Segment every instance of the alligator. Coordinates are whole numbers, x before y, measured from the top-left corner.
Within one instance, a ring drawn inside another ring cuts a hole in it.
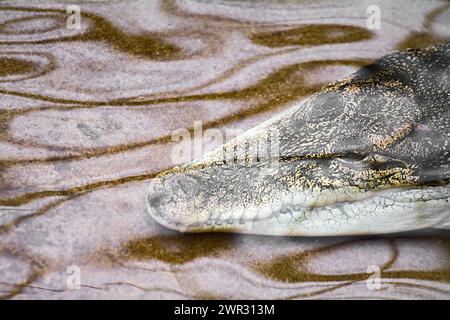
[[[320,236],[380,234],[430,228],[450,229],[450,42],[431,47],[393,52],[360,69],[349,76],[330,84],[311,96],[194,161],[164,171],[151,181],[147,201],[148,212],[154,220],[166,227],[183,232],[228,232],[288,236]]]

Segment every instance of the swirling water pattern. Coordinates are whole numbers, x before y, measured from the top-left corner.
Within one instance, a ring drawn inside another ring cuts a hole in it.
[[[291,299],[314,298],[450,298],[450,238],[446,231],[357,238],[284,238],[235,235],[181,235],[160,227],[146,214],[145,203],[148,181],[159,172],[173,165],[171,133],[178,128],[192,129],[194,121],[202,120],[204,130],[208,128],[245,130],[300,101],[327,83],[344,76],[392,50],[410,47],[422,47],[449,40],[448,23],[450,4],[444,1],[280,1],[135,1],[70,1],[81,8],[81,29],[66,28],[67,4],[59,2],[0,1],[0,297],[5,298],[268,298]],[[368,31],[366,7],[374,2],[382,9],[382,29]],[[367,285],[369,265],[380,267],[381,289],[371,291]],[[68,288],[68,266],[79,266],[81,285],[76,291]],[[212,141],[204,147],[209,150],[218,144]]]

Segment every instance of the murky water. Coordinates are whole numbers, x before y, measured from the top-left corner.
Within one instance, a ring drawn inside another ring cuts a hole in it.
[[[295,238],[213,234],[184,235],[169,231],[156,224],[146,213],[145,203],[148,181],[160,171],[173,166],[171,133],[178,128],[192,129],[195,121],[202,121],[204,129],[248,129],[300,101],[327,83],[344,76],[392,50],[409,47],[422,47],[450,40],[450,3],[443,1],[210,1],[69,1],[81,8],[81,29],[67,29],[67,4],[59,1],[16,1],[0,1],[0,296],[4,298],[221,298],[450,298],[450,236],[448,232],[424,231],[420,233],[358,238]],[[367,9],[371,3],[381,8],[381,29],[367,30]],[[375,291],[367,280],[379,268],[382,288]],[[217,142],[205,144],[205,150],[213,149]]]

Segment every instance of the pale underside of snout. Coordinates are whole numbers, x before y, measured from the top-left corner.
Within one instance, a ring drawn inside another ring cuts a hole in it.
[[[339,195],[339,191],[323,192],[319,195],[302,192],[287,194],[268,204],[250,206],[236,205],[229,209],[218,212],[206,210],[200,207],[195,210],[191,210],[182,203],[175,203],[165,204],[161,197],[170,197],[170,195],[150,193],[147,203],[150,215],[159,223],[171,229],[183,232],[229,232],[253,234],[285,236],[315,236],[360,235],[392,233],[433,227],[438,228],[449,228],[450,216],[450,188],[445,186],[410,189],[388,189],[376,192],[357,192],[349,195],[348,190]],[[154,202],[160,201],[160,205]]]

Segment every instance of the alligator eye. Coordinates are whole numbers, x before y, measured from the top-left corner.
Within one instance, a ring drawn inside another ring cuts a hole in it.
[[[355,153],[349,153],[341,156],[337,156],[336,159],[342,163],[348,165],[353,166],[357,165],[358,166],[362,165],[363,160],[366,158],[366,155],[359,153],[353,152]]]
[[[385,156],[378,154],[371,154],[362,159],[363,164],[364,163],[373,164],[382,164],[387,162],[391,160],[391,159]]]
[[[353,152],[340,156],[336,157],[337,160],[345,165],[353,168],[362,170],[367,168],[378,169],[387,169],[397,167],[405,167],[405,163],[403,161],[396,159],[380,154],[373,153],[369,154],[365,153]]]
[[[362,162],[370,166],[375,169],[386,169],[394,167],[403,167],[406,165],[403,161],[379,154],[370,154],[363,159]]]

